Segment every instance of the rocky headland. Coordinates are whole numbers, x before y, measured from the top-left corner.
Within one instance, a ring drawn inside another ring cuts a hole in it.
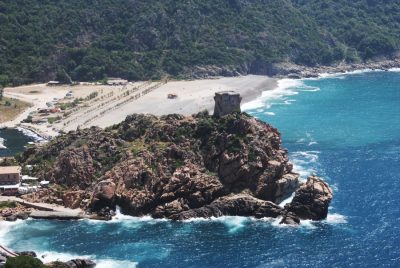
[[[301,65],[290,62],[267,63],[255,61],[250,64],[246,64],[239,66],[215,66],[211,65],[205,66],[198,66],[190,68],[184,71],[185,78],[192,79],[201,79],[218,76],[231,77],[245,75],[263,75],[278,78],[288,78],[295,79],[319,77],[321,74],[326,73],[333,74],[350,72],[369,69],[374,70],[382,70],[387,71],[394,68],[400,68],[400,58],[395,57],[393,58],[379,58],[363,62],[351,63],[341,62],[329,65],[317,65],[313,66]]]
[[[22,165],[33,165],[32,175],[52,181],[51,187],[22,197],[28,201],[60,204],[73,209],[80,208],[90,213],[98,214],[100,218],[109,218],[116,206],[120,207],[123,213],[135,216],[150,215],[155,218],[166,218],[174,220],[183,220],[196,217],[217,217],[225,215],[263,217],[282,217],[282,223],[298,224],[300,219],[323,220],[327,215],[328,207],[332,197],[332,191],[322,179],[313,176],[308,179],[307,183],[301,184],[288,159],[287,150],[281,147],[281,136],[277,129],[244,113],[234,113],[220,118],[212,116],[205,112],[187,117],[175,114],[159,117],[135,114],[127,117],[125,121],[106,129],[94,127],[87,129],[79,129],[58,137],[47,144],[30,148],[23,153],[18,159]],[[289,197],[295,192],[294,200],[283,208],[277,204]]]

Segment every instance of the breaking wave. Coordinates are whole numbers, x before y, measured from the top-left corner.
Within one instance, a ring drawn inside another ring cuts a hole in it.
[[[0,137],[0,149],[7,149],[7,147],[5,145],[5,139]]]
[[[319,157],[319,151],[300,151],[298,152],[294,152],[290,154],[290,158],[292,163],[293,163],[293,168],[295,172],[300,174],[300,180],[302,181],[306,181],[307,177],[317,172],[317,169],[319,165],[318,161]]]
[[[93,255],[81,255],[79,256],[75,254],[71,253],[61,253],[53,251],[44,251],[42,252],[37,252],[39,258],[43,263],[47,263],[51,262],[56,261],[66,262],[73,259],[89,259],[93,260],[96,264],[96,268],[115,268],[120,267],[129,268],[133,268],[137,267],[138,263],[134,261],[119,260],[113,259],[108,259],[98,258]]]
[[[267,109],[271,107],[271,104],[266,101],[280,99],[283,97],[299,94],[295,89],[303,84],[302,80],[286,79],[282,79],[278,81],[278,86],[276,89],[264,91],[260,97],[250,102],[243,104],[241,108],[245,111],[249,110],[258,109],[262,108]]]
[[[44,138],[40,136],[36,133],[28,129],[23,128],[19,127],[16,129],[21,132],[26,136],[27,136],[31,138],[35,141],[38,142],[42,142],[46,140]]]

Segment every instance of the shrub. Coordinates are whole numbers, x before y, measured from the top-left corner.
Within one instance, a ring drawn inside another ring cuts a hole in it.
[[[12,201],[2,201],[4,202],[0,202],[0,209],[9,208],[15,208],[17,206],[16,202]]]
[[[5,268],[44,268],[46,267],[40,260],[33,257],[27,256],[20,256],[16,257],[7,259],[7,261],[4,267]]]

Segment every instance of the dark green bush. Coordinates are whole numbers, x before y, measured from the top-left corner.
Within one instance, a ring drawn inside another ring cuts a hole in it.
[[[0,74],[0,85],[4,86],[58,79],[67,84],[71,80],[98,81],[108,77],[118,76],[132,80],[147,79],[159,79],[167,74],[183,77],[190,74],[193,67],[209,65],[224,66],[234,70],[249,71],[253,73],[268,73],[271,69],[270,63],[288,61],[309,65],[334,63],[343,60],[356,61],[382,55],[390,56],[399,48],[400,24],[398,17],[400,10],[400,2],[394,0],[382,1],[362,0],[275,0],[265,1],[259,0],[211,1],[139,0],[135,1],[115,0],[82,1],[78,0],[43,1],[38,0],[23,1],[3,0],[0,12],[1,29],[0,34]]]
[[[33,257],[27,256],[17,256],[19,257],[9,258],[4,266],[4,268],[46,268],[46,266],[38,259]]]

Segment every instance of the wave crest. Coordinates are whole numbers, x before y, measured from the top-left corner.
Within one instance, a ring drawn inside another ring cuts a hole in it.
[[[5,143],[5,139],[0,137],[0,149],[7,149],[7,147],[3,144]]]
[[[271,104],[266,103],[267,100],[279,99],[285,96],[297,95],[299,93],[294,89],[296,89],[304,84],[301,80],[289,79],[282,79],[278,81],[278,87],[272,90],[264,91],[260,97],[252,101],[243,104],[241,108],[244,111],[262,108],[268,107],[267,109],[271,107]]]

